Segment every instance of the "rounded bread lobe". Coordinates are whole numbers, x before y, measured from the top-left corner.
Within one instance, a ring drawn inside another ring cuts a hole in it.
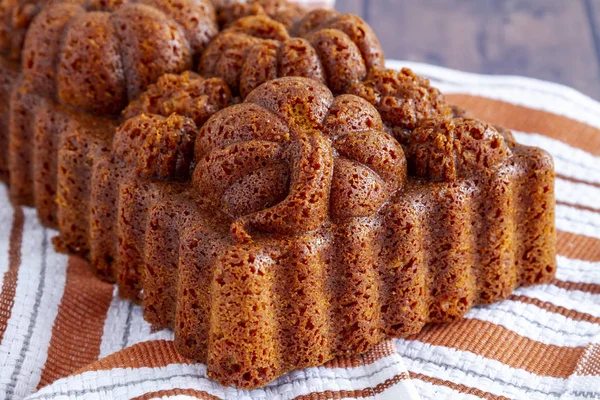
[[[266,16],[252,16],[242,18],[236,21],[229,27],[227,31],[238,32],[259,39],[267,39],[279,41],[287,40],[290,37],[288,32],[284,25]]]
[[[324,120],[334,99],[333,95],[329,89],[323,85],[306,78],[281,78],[266,83],[257,88],[246,98],[246,102],[256,104],[274,113],[284,120],[290,128],[298,130],[308,130],[321,129]]]
[[[158,10],[152,7],[139,4],[125,4],[112,15],[112,22],[116,28],[116,32],[120,45],[124,68],[126,72],[128,97],[134,99],[141,94],[148,85],[154,82],[165,73],[175,73],[191,69],[192,65],[191,51],[182,31],[174,21]]]
[[[202,0],[137,0],[137,3],[145,4],[160,10],[166,15],[171,17],[182,29],[189,43],[193,54],[199,55],[211,39],[218,34],[219,30],[216,20],[216,12],[211,2]]]
[[[119,44],[109,14],[105,12],[90,12],[81,14],[73,20],[63,39],[65,51],[59,54],[59,63],[57,73],[57,90],[60,101],[76,108],[86,109],[100,113],[116,114],[126,106],[128,99],[126,74],[120,54]]]
[[[510,148],[504,137],[492,126],[476,119],[464,118],[450,119],[438,118],[425,121],[413,131],[407,154],[410,171],[417,176],[427,178],[434,181],[453,181],[460,177],[470,176],[479,173],[483,173],[512,155]]]
[[[80,110],[103,115],[116,115],[131,101],[135,99],[151,84],[167,73],[178,73],[192,69],[194,60],[217,31],[215,11],[209,0],[142,0],[138,2],[97,0],[83,4],[71,3],[52,3],[45,7],[33,21],[28,31],[23,49],[22,63],[25,80],[32,84],[40,95],[56,99],[64,105]]]
[[[362,80],[366,77],[367,69],[361,53],[355,43],[348,39],[347,35],[336,29],[327,28],[317,30],[309,34],[306,39],[315,48],[327,76],[328,85],[334,93],[343,93],[353,84]]]
[[[30,0],[4,0],[0,2],[0,54],[4,56],[9,60],[16,61],[20,59],[23,44],[27,30],[34,18],[40,11],[44,5],[45,1],[43,0],[34,1]]]
[[[421,120],[438,116],[451,117],[452,110],[445,100],[442,94],[435,88],[431,86],[428,80],[415,74],[410,70],[405,68],[400,71],[388,69],[373,68],[366,80],[356,83],[350,88],[349,92],[365,99],[375,106],[380,113],[385,124],[392,128],[400,131],[405,130],[413,130]]]
[[[349,14],[334,14],[329,10],[325,10],[325,12],[317,15],[329,15],[331,18],[325,19],[318,25],[301,36],[307,36],[311,30],[332,29],[342,32],[356,45],[360,52],[368,71],[374,68],[384,68],[385,64],[385,60],[383,52],[377,36],[369,25],[357,15]]]
[[[390,197],[394,193],[401,188],[406,180],[406,159],[401,145],[384,131],[384,127],[378,112],[365,100],[353,95],[341,95],[336,98],[328,114],[323,130],[332,140],[338,155],[335,161],[335,171],[331,191],[330,214],[338,218],[344,218],[368,216],[377,211]]]
[[[305,39],[301,38],[291,38],[280,45],[278,53],[278,76],[299,76],[313,79],[323,84],[327,84],[326,75],[323,66],[320,62],[316,49]]]
[[[265,40],[255,45],[247,56],[246,61],[242,68],[240,79],[240,94],[245,98],[251,91],[264,82],[274,79],[278,76],[278,45],[276,41]]]
[[[352,95],[339,95],[335,100],[330,109],[327,117],[325,121],[323,132],[333,139],[337,138],[355,131],[376,131],[383,130],[384,126],[381,117],[375,108],[365,100],[359,97]]]
[[[235,94],[240,94],[243,98],[261,84],[276,77],[296,76],[311,78],[324,83],[336,94],[347,92],[351,86],[365,79],[370,69],[382,67],[384,63],[383,51],[372,29],[359,17],[339,14],[335,12],[314,11],[310,13],[291,30],[286,30],[286,26],[261,13],[239,19],[232,23],[209,44],[199,64],[200,72],[203,76],[217,76],[225,79]],[[290,37],[290,32],[302,32],[301,37]]]
[[[321,26],[327,22],[340,15],[340,13],[333,9],[319,9],[311,11],[307,14],[300,20],[294,26],[291,31],[294,36],[305,37],[308,33],[317,28]]]
[[[220,78],[205,79],[193,72],[187,71],[179,75],[171,74],[165,74],[154,84],[149,86],[147,90],[136,100],[130,103],[123,113],[124,118],[128,119],[141,114],[157,114],[166,117],[174,113],[193,119],[197,126],[201,126],[214,114],[232,103],[231,93],[226,83]]]
[[[250,241],[253,232],[291,235],[318,229],[330,218],[347,218],[368,216],[374,213],[397,191],[401,189],[406,179],[406,161],[401,145],[383,131],[383,124],[375,108],[365,100],[351,95],[335,97],[326,86],[308,78],[288,77],[273,80],[263,84],[250,93],[243,104],[230,107],[214,115],[201,129],[196,139],[195,150],[197,163],[192,180],[198,194],[232,217],[231,231],[235,240]]]
[[[128,166],[132,167],[135,173],[144,178],[153,180],[186,179],[189,175],[190,166],[193,159],[193,145],[197,129],[195,123],[189,118],[174,114],[166,118],[158,115],[147,115],[143,114],[127,120],[117,128],[113,142],[113,153]]]
[[[261,139],[278,143],[289,140],[290,134],[288,128],[279,117],[255,104],[246,102],[229,107],[213,115],[201,128],[196,138],[194,151],[196,160],[200,160],[214,150],[226,147],[236,142],[257,140]]]
[[[75,4],[61,3],[56,5],[45,7],[33,21],[26,35],[22,55],[22,69],[25,78],[40,95],[51,97],[55,97],[57,88],[56,78],[60,57],[60,43],[67,24],[75,17],[85,12],[84,8]]]
[[[289,29],[306,14],[306,10],[300,5],[295,2],[284,0],[251,0],[244,2],[227,2],[230,4],[222,4],[218,6],[218,20],[219,24],[222,28],[226,28],[236,21],[244,17],[257,15],[266,16],[282,24]]]
[[[290,37],[282,24],[265,17],[246,17],[237,21],[228,29],[216,37],[209,45],[202,55],[199,65],[201,75],[209,77],[222,77],[235,92],[241,90],[243,78],[249,81],[244,83],[244,89],[256,85],[255,81],[261,75],[270,76],[271,72],[264,73],[253,63],[258,62],[261,66],[268,65],[272,59],[268,57],[268,48],[275,46],[275,41],[280,42]],[[255,52],[254,47],[259,45],[263,48],[262,52],[258,47]],[[252,57],[252,62],[248,62],[248,57]],[[254,54],[257,50],[260,54]]]

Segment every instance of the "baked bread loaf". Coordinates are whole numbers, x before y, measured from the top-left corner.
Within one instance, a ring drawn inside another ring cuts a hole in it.
[[[25,80],[33,85],[38,93],[73,108],[100,114],[117,114],[132,100],[141,94],[147,86],[166,73],[178,73],[193,68],[193,57],[199,55],[207,43],[217,32],[214,10],[209,0],[147,0],[133,3],[114,1],[97,1],[82,5],[67,3],[53,4],[45,7],[30,26],[23,49],[23,72]]]
[[[163,76],[123,112],[127,118],[119,124],[97,117],[72,116],[52,102],[39,107],[35,115],[53,115],[34,123],[35,199],[48,197],[43,190],[53,179],[40,165],[45,162],[54,166],[57,196],[58,246],[87,257],[102,276],[117,283],[121,296],[142,304],[145,318],[156,326],[173,328],[177,348],[184,356],[207,363],[209,375],[224,384],[247,388],[259,386],[293,369],[319,365],[339,355],[360,353],[386,337],[405,337],[419,331],[427,322],[449,322],[463,316],[472,305],[505,299],[516,286],[548,282],[555,272],[553,161],[543,150],[518,145],[488,124],[468,118],[437,117],[420,121],[404,145],[389,134],[376,108],[360,96],[334,94],[316,80],[295,77],[272,80],[251,91],[242,104],[234,104],[225,82],[188,73]]]
[[[59,250],[87,258],[101,277],[118,285],[120,296],[142,305],[145,318],[155,326],[172,328],[178,350],[185,356],[207,364],[209,375],[223,384],[247,388],[258,387],[293,369],[319,365],[339,355],[360,353],[387,337],[406,337],[430,322],[450,322],[463,316],[472,306],[505,299],[516,286],[549,282],[555,273],[554,174],[552,159],[544,150],[518,145],[509,131],[479,121],[448,105],[437,89],[408,70],[384,70],[382,50],[369,27],[361,19],[327,10],[316,11],[287,26],[268,17],[270,1],[259,2],[264,11],[234,21],[207,45],[207,40],[216,33],[216,17],[208,0],[146,0],[133,3],[54,3],[43,8],[31,24],[21,56],[22,74],[7,60],[0,62],[0,127],[8,125],[9,136],[0,135],[0,149],[8,142],[8,165],[0,167],[10,172],[10,194],[17,203],[34,205],[42,222],[61,232],[53,241]],[[198,59],[200,75],[189,71]]]

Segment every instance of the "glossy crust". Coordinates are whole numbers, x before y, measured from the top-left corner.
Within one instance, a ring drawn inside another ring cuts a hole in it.
[[[244,17],[234,22],[209,44],[200,61],[199,72],[204,76],[215,76],[224,78],[235,93],[239,93],[243,98],[260,84],[277,77],[296,76],[311,78],[326,84],[336,94],[344,93],[353,85],[365,79],[369,70],[384,66],[383,52],[375,35],[369,26],[357,16],[329,11],[315,11],[308,14],[297,24],[292,32],[301,32],[302,36],[292,37],[284,25],[263,15]]]
[[[405,337],[419,331],[428,322],[450,322],[463,316],[473,305],[505,299],[516,286],[550,282],[555,270],[553,159],[541,150],[515,144],[510,133],[472,119],[438,117],[421,121],[403,146],[389,134],[378,112],[365,99],[352,95],[334,96],[330,90],[312,79],[284,78],[264,83],[248,95],[245,102],[221,109],[230,98],[222,81],[185,74],[167,76],[151,87],[125,111],[125,122],[73,113],[20,87],[14,99],[15,123],[31,135],[32,150],[15,157],[23,162],[12,173],[33,178],[33,196],[42,220],[59,228],[58,248],[88,258],[101,276],[118,284],[120,296],[143,304],[145,318],[156,326],[173,328],[177,349],[185,356],[207,364],[209,375],[224,384],[247,388],[260,386],[293,369],[319,365],[339,355],[360,353],[386,337]],[[200,102],[207,114],[197,115],[191,105]]]

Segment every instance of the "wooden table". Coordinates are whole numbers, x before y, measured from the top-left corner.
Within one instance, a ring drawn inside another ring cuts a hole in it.
[[[600,0],[337,0],[335,7],[341,11],[358,14],[370,23],[378,35],[388,58],[400,59],[424,62],[477,73],[520,75],[558,82],[572,87],[600,101]]]

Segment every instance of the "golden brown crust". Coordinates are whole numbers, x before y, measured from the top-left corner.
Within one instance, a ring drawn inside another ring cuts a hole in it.
[[[370,28],[360,18],[319,10],[294,23],[294,10],[277,14],[282,1],[267,1],[231,13],[229,27],[208,45],[201,63],[210,80],[191,72],[167,74],[189,68],[211,34],[209,3],[186,0],[144,0],[132,3],[115,0],[95,0],[86,5],[60,4],[46,8],[33,23],[23,59],[26,79],[13,94],[10,110],[11,193],[17,202],[35,204],[43,221],[60,229],[57,248],[89,259],[103,278],[117,283],[121,297],[143,304],[146,320],[174,330],[176,346],[184,356],[207,364],[208,374],[223,384],[249,388],[261,385],[293,369],[319,365],[337,355],[361,353],[386,337],[406,337],[430,322],[449,322],[463,316],[472,305],[506,298],[516,286],[550,281],[555,270],[553,168],[551,158],[541,150],[518,145],[510,132],[467,117],[446,104],[439,92],[409,70],[384,71],[382,50]],[[236,105],[228,84],[246,100]],[[121,115],[104,119],[89,113]]]
[[[19,70],[17,64],[6,59],[0,56],[0,181],[8,181],[9,167],[8,169],[9,146],[9,133],[8,135],[9,123],[10,95],[13,87],[17,79]]]
[[[341,14],[337,11],[332,9],[317,9],[319,10],[314,10],[309,13],[296,23],[290,32],[295,36],[304,37],[311,31],[321,26]]]
[[[353,85],[365,79],[370,68],[383,67],[383,52],[374,33],[368,25],[358,17],[330,12],[312,11],[292,31],[302,32],[302,37],[291,38],[284,25],[262,14],[241,18],[234,22],[211,42],[202,56],[199,66],[200,73],[205,76],[216,76],[224,78],[235,93],[244,97],[259,85],[274,77],[297,76],[312,78],[325,83],[336,94],[346,92]]]
[[[0,55],[1,55],[12,61],[18,61],[21,55],[21,51],[27,30],[33,19],[40,11],[46,1],[44,0],[0,0]]]
[[[46,222],[55,221],[61,233],[56,242],[60,249],[89,258],[102,277],[117,283],[121,297],[141,303],[148,322],[173,329],[176,347],[184,356],[207,364],[208,375],[222,383],[251,389],[294,369],[319,365],[339,355],[361,353],[386,337],[408,337],[430,322],[450,322],[463,316],[472,305],[505,299],[517,285],[550,282],[555,271],[553,167],[547,152],[509,142],[511,135],[475,120],[437,116],[434,120],[417,119],[417,128],[406,132],[409,172],[404,150],[373,105],[357,95],[334,95],[325,85],[307,78],[283,78],[267,82],[249,93],[244,103],[227,107],[209,117],[197,133],[193,117],[200,125],[210,114],[233,102],[222,79],[202,79],[195,74],[165,75],[124,112],[126,120],[117,129],[117,122],[64,109],[19,86],[11,108],[11,166],[18,194],[30,194]],[[441,136],[451,146],[436,147]],[[27,193],[28,178],[36,183]]]
[[[226,2],[217,7],[217,13],[219,25],[223,28],[227,28],[234,22],[244,17],[257,15],[266,16],[280,23],[288,29],[289,29],[304,16],[308,12],[301,6],[295,2],[284,0],[250,0],[245,2]]]
[[[406,163],[401,146],[392,138],[383,132],[383,126],[375,109],[363,99],[350,95],[335,98],[325,86],[307,78],[281,78],[263,84],[248,96],[245,103],[223,111],[212,117],[202,129],[196,141],[196,156],[199,160],[192,181],[202,197],[211,199],[217,207],[229,213],[235,193],[232,187],[247,176],[268,176],[276,182],[290,182],[287,194],[283,196],[281,184],[275,184],[273,193],[265,194],[264,189],[252,196],[252,204],[270,204],[276,199],[286,198],[274,205],[242,215],[236,212],[232,232],[238,240],[246,241],[255,230],[273,233],[292,234],[314,230],[322,226],[329,216],[337,218],[361,217],[371,215],[401,187],[406,178]],[[250,194],[241,187],[237,195],[244,198]],[[227,191],[227,206],[221,205]],[[282,173],[278,178],[272,173]]]
[[[460,176],[467,176],[479,172],[488,171],[511,155],[510,149],[503,136],[492,126],[477,120],[460,118],[454,119],[437,118],[424,121],[413,131],[408,148],[407,156],[410,168],[414,175],[438,181],[454,181]]]
[[[142,114],[128,120],[117,129],[112,145],[114,154],[128,167],[133,168],[134,172],[144,178],[152,180],[186,178],[189,173],[190,164],[193,158],[193,144],[197,129],[196,124],[189,118],[174,114],[166,118],[158,115],[148,115]]]
[[[166,73],[178,73],[192,68],[194,59],[217,32],[215,12],[208,0],[146,0],[135,3],[123,2],[94,2],[84,5],[57,2],[44,8],[30,26],[23,49],[23,71],[25,78],[41,94],[72,108],[99,114],[118,114],[130,101],[140,95],[146,87]]]
[[[385,123],[400,134],[402,130],[413,130],[421,120],[438,116],[445,117],[451,117],[452,109],[447,105],[443,96],[437,89],[431,86],[428,80],[415,74],[410,70],[405,68],[400,71],[385,69],[372,69],[367,79],[354,85],[348,92],[364,98],[376,107]]]
[[[198,126],[202,126],[208,118],[221,109],[231,104],[232,100],[231,93],[226,83],[218,78],[205,79],[193,72],[189,71],[178,75],[170,74],[163,75],[156,84],[150,85],[146,91],[136,100],[130,103],[123,113],[123,117],[128,119],[141,114],[156,114],[167,117],[174,113],[191,118]]]

